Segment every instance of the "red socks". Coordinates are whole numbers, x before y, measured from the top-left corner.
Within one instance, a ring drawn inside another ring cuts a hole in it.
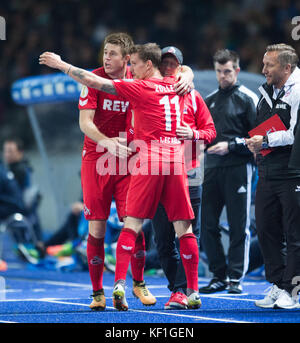
[[[143,281],[144,270],[145,264],[146,255],[145,250],[145,239],[143,231],[141,231],[138,235],[136,239],[134,252],[131,258],[131,266],[132,276],[135,281]]]
[[[121,280],[126,280],[126,276],[131,258],[134,253],[135,249],[135,243],[138,235],[135,231],[127,228],[123,228],[120,234],[117,245],[116,254],[116,264],[115,277],[115,281]]]
[[[103,288],[103,271],[105,254],[104,249],[104,237],[100,239],[93,237],[90,233],[87,240],[87,258],[90,277],[92,284],[93,291],[97,291]]]
[[[179,240],[180,244],[180,254],[185,271],[187,282],[187,288],[194,290],[198,292],[198,275],[199,253],[198,246],[196,238],[192,232],[188,234],[184,234]]]
[[[132,276],[135,281],[143,281],[143,275],[145,263],[145,242],[144,233],[142,232],[138,234],[134,231],[130,229],[124,228],[121,232],[118,240],[116,252],[116,262],[115,281],[122,279],[125,281],[130,261],[131,262]],[[92,283],[93,291],[99,290],[103,288],[103,271],[105,254],[104,247],[104,238],[98,239],[89,234],[87,241],[87,256],[90,278]]]

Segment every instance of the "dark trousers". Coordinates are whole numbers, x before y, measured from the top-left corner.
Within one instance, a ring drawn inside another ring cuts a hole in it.
[[[186,290],[187,284],[184,268],[180,256],[178,248],[178,242],[175,237],[175,231],[172,223],[168,219],[166,212],[163,206],[159,204],[155,215],[152,221],[152,226],[154,231],[156,247],[161,266],[168,280],[168,287],[173,293],[180,289]],[[192,221],[193,232],[197,239],[199,246],[200,232],[200,217],[202,187],[200,186],[191,186],[189,187],[191,202],[195,217]]]
[[[291,293],[296,285],[292,283],[293,278],[300,275],[300,179],[282,180],[267,180],[263,178],[259,178],[256,193],[255,209],[257,233],[265,265],[266,278],[270,283],[274,283],[280,288],[284,289]]]
[[[215,276],[223,280],[228,276],[231,281],[239,281],[244,277],[248,267],[249,259],[250,231],[249,232],[250,222],[251,188],[251,183],[253,168],[250,163],[236,166],[213,168],[209,168],[205,170],[202,199],[201,222],[201,245],[207,256],[209,269]],[[219,225],[220,216],[225,205],[229,229],[229,248],[227,257],[226,257],[221,239],[221,233]]]
[[[65,222],[63,224],[45,243],[46,247],[54,245],[58,245],[66,243],[66,241],[70,241],[75,239],[78,238],[78,224],[80,216],[81,215],[76,215],[71,212],[70,212],[67,217]]]

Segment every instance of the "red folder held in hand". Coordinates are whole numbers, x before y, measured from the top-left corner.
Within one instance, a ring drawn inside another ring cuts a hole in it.
[[[284,124],[281,120],[277,113],[253,129],[248,132],[251,138],[255,135],[260,135],[265,136],[270,133],[273,132],[280,131],[284,130],[285,132],[287,130]],[[270,153],[273,149],[274,148],[269,148],[267,149],[263,149],[259,152],[264,156]]]

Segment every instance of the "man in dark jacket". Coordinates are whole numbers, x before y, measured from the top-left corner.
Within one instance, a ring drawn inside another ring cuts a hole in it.
[[[219,86],[217,90],[208,96],[205,100],[214,121],[217,133],[216,139],[207,149],[205,159],[205,170],[203,187],[202,210],[201,223],[202,221],[201,241],[202,247],[207,256],[209,269],[213,274],[213,278],[208,285],[198,290],[203,293],[212,293],[221,291],[227,288],[230,293],[242,293],[242,287],[241,282],[248,268],[248,264],[250,237],[249,227],[250,223],[251,181],[253,171],[252,154],[245,145],[244,137],[248,137],[248,131],[253,127],[256,115],[255,107],[259,98],[254,93],[244,86],[239,84],[237,80],[239,70],[239,57],[234,51],[222,50],[216,53],[214,57],[214,65]],[[219,220],[224,206],[226,206],[227,216],[229,227],[229,241],[228,260],[227,262],[220,234]]]
[[[246,141],[249,148],[257,157],[258,172],[259,178],[256,193],[255,209],[257,232],[265,264],[266,280],[273,284],[271,289],[264,299],[257,300],[255,304],[260,307],[267,308],[282,308],[291,309],[299,307],[299,298],[296,287],[299,281],[300,271],[300,179],[299,142],[300,100],[300,71],[297,65],[299,60],[294,48],[285,44],[269,45],[263,59],[263,72],[267,82],[259,88],[261,95],[257,108],[257,115],[256,126],[277,114],[287,129],[270,132],[263,136],[257,135]],[[260,153],[265,149],[273,149],[266,155]]]
[[[21,189],[23,191],[30,186],[31,182],[31,168],[28,162],[24,157],[24,153],[23,142],[19,139],[15,138],[11,138],[4,141],[3,147],[3,157],[8,169],[13,173],[15,178]]]
[[[22,194],[14,177],[13,173],[6,169],[2,162],[0,160],[0,220],[5,220],[11,215],[17,212],[22,212],[24,209],[22,198]]]
[[[19,186],[21,190],[27,218],[32,225],[36,238],[41,244],[42,240],[42,231],[39,216],[37,211],[40,200],[40,195],[38,190],[32,182],[32,169],[28,161],[24,156],[24,148],[22,140],[18,138],[13,137],[5,140],[3,147],[3,156],[6,166],[13,174],[15,179]]]

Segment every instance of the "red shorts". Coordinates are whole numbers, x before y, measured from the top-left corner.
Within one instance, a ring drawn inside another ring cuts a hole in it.
[[[125,216],[125,211],[126,197],[130,180],[130,174],[124,175],[100,175],[97,171],[97,160],[83,160],[81,167],[81,181],[83,194],[84,210],[85,218],[88,220],[105,220],[109,218],[112,196],[115,199],[117,212],[120,220]]]
[[[190,220],[194,218],[194,213],[191,205],[188,187],[187,174],[184,172],[179,175],[175,175],[171,172],[174,168],[171,163],[170,175],[131,175],[126,204],[126,216],[145,219],[147,218],[151,219],[154,217],[159,202],[161,202],[165,209],[168,216],[169,221],[186,220]]]

